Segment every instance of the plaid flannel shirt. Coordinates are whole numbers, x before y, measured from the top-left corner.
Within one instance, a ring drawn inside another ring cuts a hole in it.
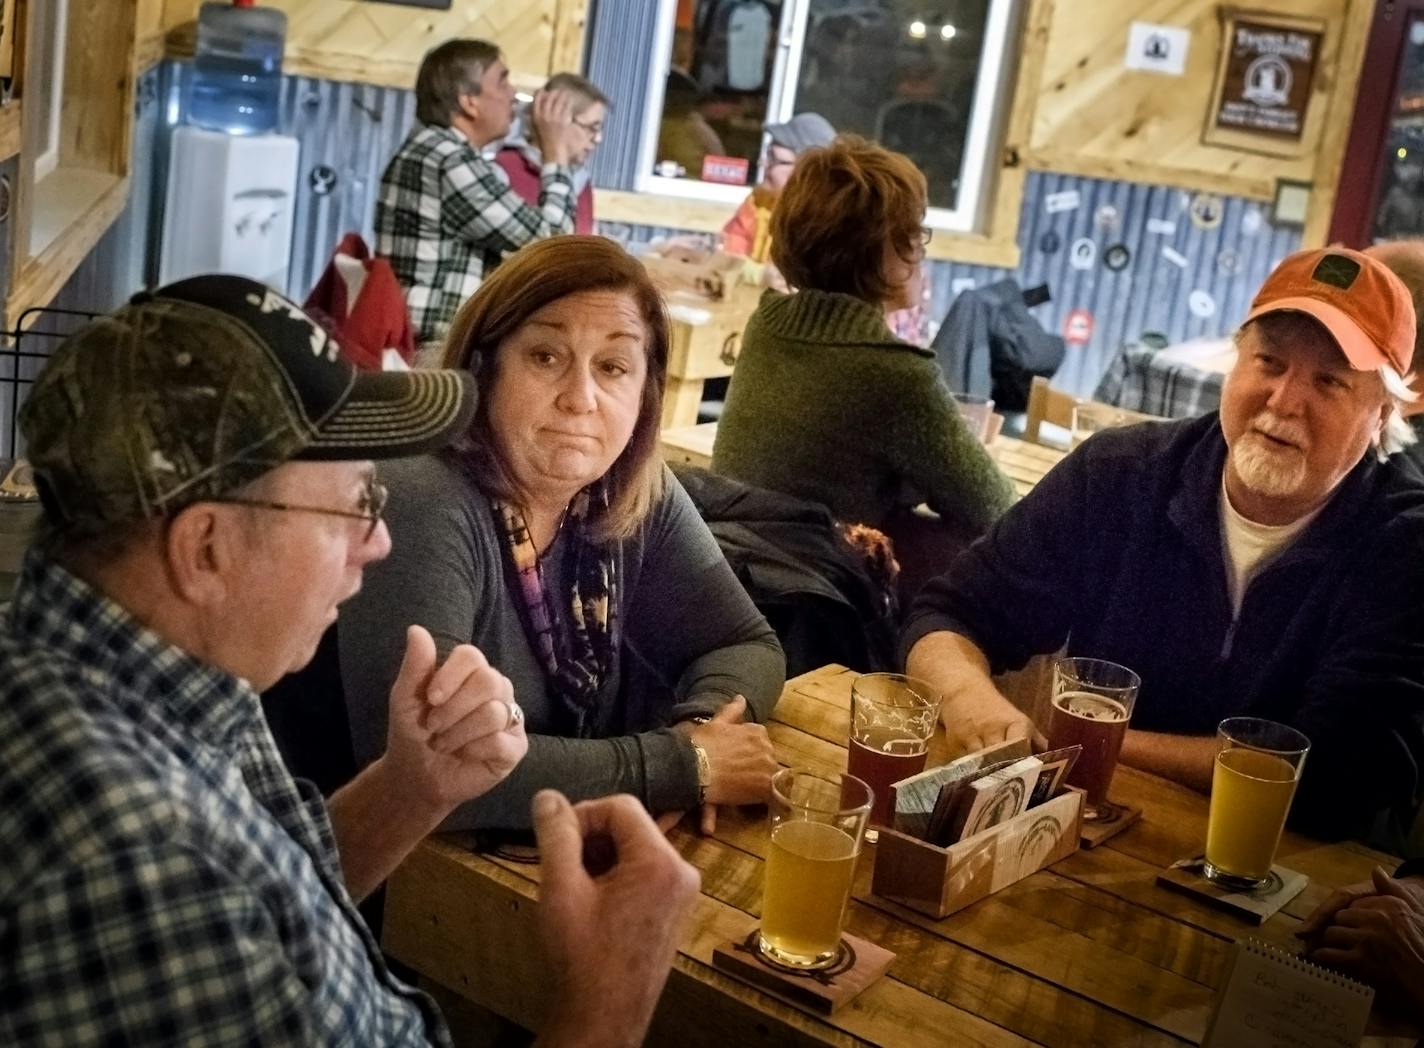
[[[434,1002],[393,978],[344,888],[327,812],[315,788],[288,775],[260,712],[258,697],[246,683],[163,642],[124,611],[54,563],[31,551],[9,612],[0,625],[0,944],[0,1045],[400,1045],[448,1042]]]
[[[1160,358],[1157,350],[1129,346],[1116,357],[1100,381],[1092,398],[1120,407],[1166,418],[1191,418],[1219,409],[1224,377],[1221,373],[1205,371],[1183,362]]]
[[[407,137],[384,171],[375,214],[376,254],[389,260],[403,288],[418,343],[425,344],[443,339],[459,306],[477,290],[486,272],[495,268],[506,254],[539,239],[573,231],[576,200],[570,167],[546,163],[541,169],[539,206],[526,203],[511,185],[501,166],[483,156],[459,130],[421,124]]]

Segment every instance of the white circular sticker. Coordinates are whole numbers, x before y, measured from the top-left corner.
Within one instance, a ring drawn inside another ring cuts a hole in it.
[[[1188,302],[1189,309],[1193,315],[1199,318],[1208,318],[1214,316],[1216,312],[1216,304],[1211,294],[1204,290],[1199,289],[1191,291]]]
[[[1115,231],[1119,225],[1120,217],[1118,209],[1114,205],[1106,204],[1098,208],[1095,215],[1095,221],[1098,227],[1105,232]]]
[[[1263,218],[1262,213],[1259,207],[1249,207],[1242,213],[1241,230],[1245,235],[1253,235],[1258,232],[1262,224]]]
[[[1096,260],[1097,250],[1095,242],[1089,238],[1083,237],[1074,241],[1070,250],[1070,267],[1079,270],[1086,270],[1092,268]]]

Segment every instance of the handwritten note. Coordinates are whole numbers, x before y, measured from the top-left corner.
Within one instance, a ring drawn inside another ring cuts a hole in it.
[[[1370,988],[1338,974],[1316,966],[1271,945],[1254,940],[1238,942],[1203,1041],[1203,1048],[1352,1048],[1359,1043],[1366,1026],[1374,994]]]

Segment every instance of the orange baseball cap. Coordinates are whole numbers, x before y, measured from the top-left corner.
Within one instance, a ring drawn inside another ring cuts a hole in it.
[[[1332,335],[1353,369],[1374,370],[1386,362],[1402,375],[1409,371],[1414,349],[1416,317],[1409,292],[1396,275],[1377,259],[1348,248],[1333,247],[1296,252],[1284,259],[1267,278],[1254,299],[1245,323],[1279,310],[1305,313],[1321,323]]]

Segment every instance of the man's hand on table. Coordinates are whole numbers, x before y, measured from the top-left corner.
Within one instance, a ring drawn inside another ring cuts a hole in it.
[[[951,752],[955,756],[976,751],[1011,740],[1026,739],[1033,750],[1041,751],[1047,748],[1046,740],[1029,717],[1001,695],[992,690],[986,693],[945,701],[940,713]]]
[[[556,1010],[538,1043],[547,1046],[577,1045],[594,1047],[640,1044],[668,974],[685,919],[700,889],[700,874],[677,854],[640,804],[628,794],[573,804],[556,791],[545,790],[534,796],[532,812],[542,864],[538,921],[556,992]]]
[[[906,662],[906,674],[925,680],[943,696],[940,716],[953,757],[1011,740],[1026,739],[1034,750],[1046,749],[1047,743],[1028,715],[1021,711],[999,692],[990,674],[987,657],[968,637],[949,631],[936,631],[921,637],[910,650]]]
[[[1424,1016],[1424,877],[1414,876],[1396,880],[1378,866],[1372,872],[1372,882],[1352,885],[1333,894],[1295,932],[1306,940],[1305,955],[1311,961],[1336,970],[1371,985],[1387,999],[1418,1016]]]

